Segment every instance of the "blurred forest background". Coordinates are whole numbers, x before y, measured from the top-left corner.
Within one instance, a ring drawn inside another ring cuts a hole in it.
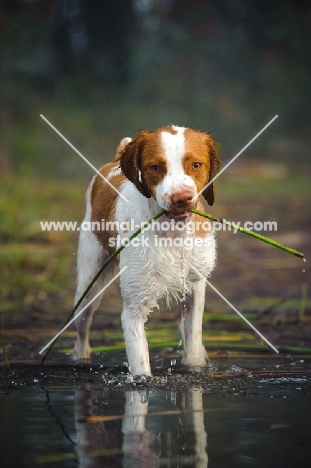
[[[275,210],[270,217],[284,219],[284,210],[290,207],[297,217],[289,218],[286,229],[292,231],[291,222],[301,223],[296,229],[302,236],[288,238],[295,248],[303,246],[309,234],[310,216],[308,205],[310,198],[311,91],[310,82],[311,6],[310,1],[298,0],[190,0],[0,0],[0,240],[1,275],[0,280],[1,309],[6,313],[5,321],[11,326],[22,326],[31,320],[39,326],[44,318],[47,322],[59,313],[60,323],[73,304],[75,256],[77,244],[77,233],[45,232],[40,231],[39,220],[82,220],[85,188],[94,173],[39,116],[44,114],[97,168],[112,158],[118,142],[125,136],[134,136],[139,128],[152,129],[168,123],[208,130],[220,144],[220,155],[223,162],[229,161],[275,114],[280,115],[269,129],[246,151],[226,178],[219,182],[220,203],[214,214],[236,220],[255,219],[256,215],[266,216],[275,203]],[[260,287],[255,276],[250,279],[256,291],[227,282],[227,292],[231,298],[262,296],[278,300],[287,289],[275,274]],[[293,293],[299,303],[303,279],[288,275],[286,284],[296,284]],[[221,289],[222,278],[216,274]],[[232,262],[225,271],[232,271]]]
[[[0,0],[0,28],[1,32],[0,67],[1,136],[0,151],[1,173],[33,171],[51,174],[71,176],[85,171],[84,165],[76,157],[66,158],[64,145],[38,117],[42,113],[98,165],[110,158],[119,139],[143,127],[151,129],[168,122],[207,129],[221,142],[223,156],[228,158],[277,113],[279,117],[272,130],[251,149],[251,154],[261,157],[264,147],[266,157],[295,163],[310,160],[309,149],[311,142],[311,95],[310,82],[311,6],[309,1],[229,0],[212,1],[204,0],[51,0],[44,2],[36,0]]]

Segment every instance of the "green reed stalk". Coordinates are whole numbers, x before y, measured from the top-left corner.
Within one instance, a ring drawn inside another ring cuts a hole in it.
[[[271,245],[303,259],[304,259],[304,254],[292,248],[286,246],[272,239],[257,233],[244,228],[232,222],[222,219],[216,217],[196,209],[191,209],[190,211],[203,217],[210,219],[211,221],[218,222],[225,224],[241,232]]]

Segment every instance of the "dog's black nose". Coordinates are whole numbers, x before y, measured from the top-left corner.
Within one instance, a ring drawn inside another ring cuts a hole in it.
[[[184,189],[182,190],[174,193],[171,197],[171,202],[174,207],[187,207],[191,201],[193,197],[193,192],[189,189]]]

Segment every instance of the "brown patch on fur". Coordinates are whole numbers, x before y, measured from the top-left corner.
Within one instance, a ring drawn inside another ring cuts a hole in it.
[[[91,197],[92,210],[91,219],[92,222],[99,222],[101,227],[103,221],[108,222],[115,222],[115,206],[118,195],[116,191],[109,185],[97,174],[92,188]],[[116,238],[117,234],[115,227],[114,229],[100,230],[95,230],[93,231],[100,244],[111,254],[115,251],[115,247],[109,247],[109,238]],[[125,179],[124,174],[116,174],[107,178],[111,184],[119,190],[122,183]],[[104,177],[107,177],[111,170],[119,168],[119,165],[116,161],[112,163],[109,163],[103,166],[100,170]]]
[[[120,160],[120,167],[125,175],[136,187],[142,194],[148,198],[155,195],[155,189],[164,177],[167,172],[167,162],[160,141],[159,135],[163,130],[172,134],[177,134],[175,129],[168,126],[150,132],[142,130],[138,136],[129,143],[121,153]],[[159,166],[159,170],[155,170],[155,166]],[[141,179],[139,181],[139,170]]]
[[[199,192],[207,185],[207,183],[216,176],[219,171],[220,161],[219,163],[217,152],[217,145],[207,133],[196,131],[188,128],[184,130],[185,142],[185,153],[183,161],[185,172],[195,180]],[[214,182],[202,192],[203,197],[205,198],[209,205],[213,205],[214,201]],[[198,162],[202,165],[198,169],[193,168],[193,163]]]
[[[167,160],[160,151],[156,152],[153,149],[151,145],[146,145],[141,165],[141,171],[144,182],[148,188],[149,191],[154,198],[156,195],[156,189],[163,179],[167,172]]]
[[[126,178],[132,182],[136,187],[145,197],[150,198],[151,196],[146,186],[143,182],[139,177],[139,172],[141,169],[141,163],[142,155],[144,148],[146,137],[147,132],[141,131],[139,135],[128,144],[120,154],[120,158],[119,160],[121,169]]]

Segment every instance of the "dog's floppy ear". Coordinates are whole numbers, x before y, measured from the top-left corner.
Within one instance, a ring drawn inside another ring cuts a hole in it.
[[[141,157],[144,145],[145,138],[143,132],[141,132],[140,135],[128,143],[125,147],[120,153],[120,166],[123,173],[136,187],[146,198],[151,198],[151,196],[144,184],[142,178],[140,170],[141,164]]]
[[[206,142],[210,161],[210,166],[209,175],[207,183],[214,179],[214,177],[218,174],[220,167],[220,162],[218,158],[217,147],[217,143],[213,141],[209,136]],[[201,193],[209,205],[213,205],[215,196],[215,188],[214,181],[208,185],[208,187]]]
[[[122,152],[123,152],[125,148],[132,140],[132,138],[128,137],[124,137],[120,142],[116,150],[115,159],[117,162],[120,158],[120,156]]]

